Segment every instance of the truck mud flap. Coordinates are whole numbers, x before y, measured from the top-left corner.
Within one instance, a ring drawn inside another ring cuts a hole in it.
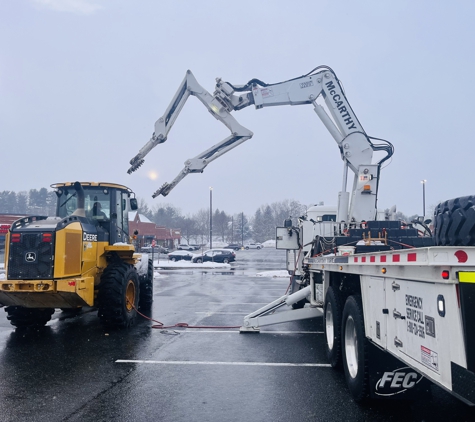
[[[451,362],[452,384],[452,392],[457,396],[463,401],[472,406],[475,405],[475,374],[453,362]]]
[[[370,394],[371,398],[388,399],[401,399],[406,400],[429,399],[431,396],[430,385],[432,383],[416,371],[386,352],[371,344],[369,345],[369,372]]]

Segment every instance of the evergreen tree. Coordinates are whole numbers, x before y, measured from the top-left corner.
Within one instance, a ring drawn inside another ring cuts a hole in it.
[[[265,235],[266,227],[263,214],[260,208],[256,210],[252,224],[252,235],[254,240],[258,242],[262,242],[266,240]]]
[[[224,243],[224,241],[227,235],[229,229],[228,225],[229,219],[228,215],[223,211],[219,211],[219,209],[216,209],[216,210],[213,217],[213,235],[218,235]]]
[[[252,237],[252,232],[247,218],[244,213],[240,213],[235,216],[234,221],[234,242],[239,243],[244,243],[244,241]]]
[[[17,195],[17,205],[18,213],[21,214],[27,214],[28,212],[28,197],[27,192],[23,191],[24,192],[19,192]]]

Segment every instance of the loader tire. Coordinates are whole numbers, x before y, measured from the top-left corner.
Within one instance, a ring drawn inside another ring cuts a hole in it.
[[[51,320],[51,316],[56,310],[52,308],[27,308],[19,306],[9,306],[4,309],[8,314],[7,318],[13,326],[20,328],[21,327],[37,327],[46,325],[47,322]]]
[[[148,267],[147,274],[141,277],[140,288],[139,309],[146,311],[151,309],[153,301],[153,288],[154,270],[153,263],[150,258],[148,262]]]
[[[364,319],[361,297],[360,295],[354,295],[348,297],[344,306],[342,317],[341,342],[342,342],[342,356],[343,364],[347,386],[355,402],[361,402],[368,397],[369,392],[368,341],[365,336]]]
[[[135,321],[137,314],[140,290],[138,274],[133,265],[123,262],[110,264],[104,271],[101,278],[98,295],[98,315],[103,325],[108,328],[126,328],[132,325]]]
[[[325,298],[323,315],[324,319],[324,324],[325,338],[326,342],[325,347],[327,358],[330,364],[333,368],[337,368],[341,366],[342,361],[341,338],[342,304],[341,294],[338,289],[331,285],[327,290]]]
[[[436,246],[475,246],[475,196],[466,196],[444,201],[437,206],[434,212],[434,240]]]

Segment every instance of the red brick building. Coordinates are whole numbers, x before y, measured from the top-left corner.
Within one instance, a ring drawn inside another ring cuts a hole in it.
[[[133,212],[129,212],[129,233],[132,234],[136,231],[138,231],[137,240],[137,246],[143,246],[150,245],[154,239],[157,244],[171,249],[176,247],[179,243],[181,239],[181,233],[180,229],[172,229],[157,225],[149,220],[147,217],[135,211]]]

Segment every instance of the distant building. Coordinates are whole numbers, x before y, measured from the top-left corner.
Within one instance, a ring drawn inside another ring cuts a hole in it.
[[[169,248],[175,248],[180,243],[181,237],[181,233],[180,229],[173,229],[162,226],[158,226],[142,214],[140,214],[136,211],[129,212],[129,232],[132,236],[137,230],[137,246],[146,246],[151,245],[152,241],[155,240],[157,244]]]

